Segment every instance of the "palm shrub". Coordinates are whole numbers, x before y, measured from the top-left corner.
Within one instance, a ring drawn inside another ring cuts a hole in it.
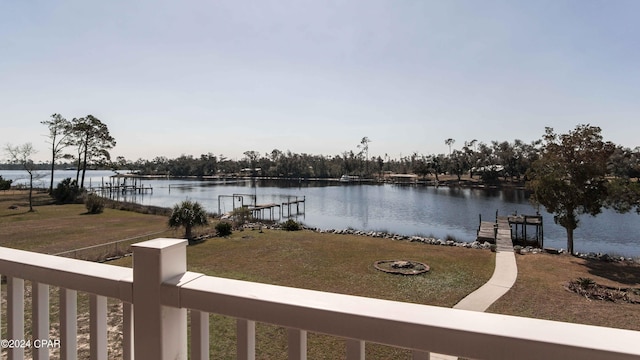
[[[185,227],[185,238],[192,239],[192,230],[194,226],[203,226],[208,224],[207,214],[203,207],[197,202],[186,200],[173,207],[172,213],[167,224],[172,228]]]

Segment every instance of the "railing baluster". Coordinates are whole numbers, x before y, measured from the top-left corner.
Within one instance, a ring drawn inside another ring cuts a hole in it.
[[[205,312],[201,312],[196,310],[191,310],[191,360],[209,360],[209,314]]]
[[[1,282],[2,276],[0,273],[0,301],[2,298],[2,289]],[[2,315],[1,306],[0,309],[0,329],[2,329]]]
[[[307,360],[307,333],[305,330],[293,329],[287,329],[288,335],[288,360]]]
[[[134,331],[133,328],[134,324],[133,319],[133,304],[125,302],[122,303],[123,311],[123,344],[122,342],[123,350],[123,360],[132,360],[134,351],[134,340],[133,335]]]
[[[107,346],[107,297],[91,294],[90,297],[90,352],[92,360],[107,360],[108,355]]]
[[[18,340],[24,340],[24,280],[8,276],[7,281],[7,339]],[[21,347],[8,347],[8,360],[22,360],[24,357],[24,349]]]
[[[36,282],[32,282],[32,340],[49,340],[49,287],[47,284],[43,284]],[[49,350],[48,346],[41,347],[39,346],[33,346],[33,360],[45,360],[49,359]]]
[[[347,352],[346,356],[347,360],[365,360],[365,342],[361,340],[347,339]]]
[[[255,360],[255,321],[248,320],[242,319],[237,319],[237,360]]]
[[[423,352],[414,350],[413,352],[412,350],[412,360],[430,360],[430,353],[428,352]]]
[[[60,299],[59,304],[60,308],[59,312],[60,318],[60,341],[61,339],[60,353],[61,359],[70,360],[77,360],[77,291],[63,288],[59,288],[59,295]]]

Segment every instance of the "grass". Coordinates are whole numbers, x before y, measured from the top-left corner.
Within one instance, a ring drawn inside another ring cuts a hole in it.
[[[189,270],[216,276],[311,289],[450,307],[487,280],[493,271],[494,258],[488,251],[473,251],[450,247],[427,246],[423,244],[345,235],[319,234],[308,231],[248,231],[235,232],[230,238],[214,238],[188,248]],[[166,228],[167,217],[137,214],[133,212],[110,209],[99,215],[87,215],[83,205],[53,205],[45,194],[37,194],[35,212],[28,212],[24,192],[0,193],[0,245],[34,251],[53,253],[130,237]],[[214,358],[235,358],[235,320],[211,314],[211,351]],[[267,324],[257,324],[257,350],[261,359],[275,359],[286,358],[286,330]],[[374,261],[394,258],[419,261],[429,264],[433,271],[413,278],[386,274],[373,268]],[[309,358],[328,359],[345,357],[344,341],[324,335],[308,334]],[[407,351],[369,344],[367,350],[369,358],[409,358]],[[78,299],[79,326],[82,330],[89,311],[85,294]],[[119,312],[110,305],[110,322],[116,322],[109,337],[117,342]],[[111,263],[130,267],[131,256]],[[51,304],[57,303],[57,289],[51,288]],[[55,305],[51,315],[52,328],[57,328]],[[82,333],[81,351],[85,351],[86,336]],[[166,236],[179,237],[183,233],[170,231]],[[7,209],[12,205],[18,205],[18,209]]]
[[[490,252],[449,247],[440,247],[408,242],[349,235],[321,234],[310,231],[289,232],[278,230],[246,230],[235,233],[228,238],[213,238],[187,249],[189,270],[210,275],[249,281],[400,301],[449,307],[486,282],[493,272],[494,258]],[[211,322],[212,341],[210,350],[215,358],[233,358],[235,354],[235,324],[233,319],[212,315]],[[279,327],[261,324],[257,328],[257,353],[264,359],[277,359],[286,358],[286,331]],[[376,260],[405,259],[427,263],[431,268],[430,273],[414,276],[390,275],[375,269],[373,265]],[[309,358],[318,359],[344,358],[344,342],[339,339],[312,333],[309,338]],[[369,344],[367,348],[369,358],[410,358],[407,351]],[[122,266],[131,266],[131,258],[127,257],[110,263]]]
[[[493,273],[494,255],[488,251],[465,249],[348,235],[322,234],[306,231],[299,232],[246,230],[225,238],[213,238],[188,248],[188,269],[208,275],[348,294],[449,307],[485,282]],[[640,330],[640,305],[589,300],[564,289],[565,284],[580,277],[593,279],[599,284],[617,287],[637,287],[640,282],[640,266],[580,259],[575,257],[543,254],[516,255],[519,276],[513,289],[489,308],[489,312],[635,330]],[[0,192],[0,245],[35,251],[52,253],[166,229],[167,217],[137,214],[132,212],[107,209],[100,215],[85,215],[84,205],[50,205],[46,195],[36,195],[36,211],[29,214],[24,193]],[[214,358],[235,358],[235,324],[233,319],[211,314],[211,353]],[[286,359],[286,330],[265,324],[257,324],[257,349],[260,359]],[[429,273],[413,277],[386,274],[372,268],[375,260],[403,259],[424,262],[432,268]],[[309,358],[320,359],[344,358],[344,341],[317,334],[308,334]],[[405,351],[367,344],[367,358],[397,359],[410,357]],[[79,317],[86,315],[86,301],[81,298],[79,302]],[[131,258],[127,257],[111,263],[115,265],[131,266]],[[169,231],[163,236],[180,237],[182,232]],[[9,205],[19,205],[17,210],[8,210]],[[115,312],[112,317],[117,322],[119,315]],[[52,288],[52,304],[56,297]]]
[[[34,192],[34,211],[29,213],[27,191],[0,191],[0,246],[51,254],[119,240],[140,237],[146,234],[159,232],[157,236],[177,237],[177,232],[167,229],[167,216],[144,215],[139,213],[106,208],[103,214],[93,215],[86,214],[87,210],[83,204],[54,205],[48,194],[41,192]],[[87,294],[78,294],[78,341],[79,345],[78,354],[79,358],[88,358],[88,331],[89,323]],[[121,313],[117,311],[121,306],[116,300],[109,300],[109,340],[121,341],[122,323]],[[51,339],[59,339],[58,306],[58,288],[50,287],[50,306]],[[25,293],[25,327],[30,334],[30,320],[31,289],[30,282],[26,280]],[[6,315],[6,296],[2,297],[3,318]],[[2,334],[6,334],[6,322],[2,321]],[[117,348],[112,354],[117,358],[121,349]],[[52,358],[58,356],[57,349],[52,349]],[[6,294],[6,285],[2,284],[2,294]],[[31,350],[26,351],[28,358]]]
[[[637,287],[640,282],[640,266],[583,259],[566,255],[535,254],[535,255],[517,255],[518,277],[513,289],[491,306],[487,311],[497,313],[552,320],[634,330],[640,331],[640,305],[591,300],[565,289],[565,285],[570,281],[580,278],[590,278],[599,284],[618,288]]]
[[[215,276],[354,295],[450,307],[466,295],[486,282],[493,272],[494,257],[486,251],[444,247],[429,246],[419,243],[404,242],[350,235],[321,234],[310,231],[289,232],[278,230],[248,231],[236,232],[229,238],[214,238],[188,248],[188,270]],[[376,260],[405,259],[427,263],[432,269],[427,275],[413,277],[389,275],[375,269],[373,264]],[[125,258],[111,263],[116,265],[130,266],[132,258]]]
[[[102,214],[90,215],[83,204],[54,205],[47,193],[34,193],[34,212],[29,212],[25,191],[2,191],[0,195],[0,246],[52,254],[84,247],[140,236],[146,234],[165,231],[157,236],[176,236],[174,231],[169,231],[167,227],[167,216],[146,215],[129,211],[123,211],[106,208]],[[17,209],[10,209],[11,206],[17,206]]]

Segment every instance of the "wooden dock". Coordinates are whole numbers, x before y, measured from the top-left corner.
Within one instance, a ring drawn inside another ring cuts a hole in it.
[[[234,194],[232,195],[218,195],[218,212],[222,215],[222,200],[225,198],[230,198],[233,204],[233,210],[237,209],[236,202],[240,203],[239,207],[248,209],[251,213],[253,218],[257,220],[268,220],[272,221],[279,220],[285,216],[284,212],[286,208],[287,210],[286,218],[295,215],[300,215],[305,213],[306,207],[306,196],[301,197],[292,195],[286,195],[287,201],[280,203],[257,204],[257,196],[254,194]],[[247,205],[244,200],[246,196],[251,199],[251,204]],[[276,208],[279,209],[277,213],[275,212]],[[295,213],[292,213],[292,208]]]
[[[115,186],[107,186],[91,188],[91,190],[104,193],[136,193],[140,194],[147,193],[153,193],[153,188],[150,186],[137,186],[129,185],[125,186],[121,185],[117,185]]]
[[[498,217],[497,220],[496,243],[498,252],[502,252],[509,251],[513,252],[513,246],[511,228],[508,217]]]
[[[274,211],[276,207],[279,209],[279,219],[281,216],[281,204],[264,204],[247,207],[252,211],[252,214],[255,219],[268,220],[263,217],[264,213],[268,210],[269,214],[269,220],[272,221],[276,220],[274,217]]]
[[[487,241],[491,242],[495,242],[496,238],[497,229],[496,227],[496,223],[494,222],[481,221],[479,228],[477,232],[477,241],[485,242]]]
[[[496,222],[482,221],[481,215],[479,226],[477,232],[477,241],[485,242],[488,241],[504,247],[512,248],[514,241],[526,243],[532,240],[527,235],[527,226],[535,226],[535,238],[533,238],[539,248],[543,248],[543,225],[542,216],[538,215],[522,215],[500,216],[496,213]]]
[[[103,196],[109,194],[116,194],[135,193],[140,194],[153,193],[153,188],[150,186],[146,186],[142,184],[141,180],[139,184],[137,178],[135,178],[129,183],[133,182],[133,184],[127,184],[127,180],[126,176],[121,183],[120,181],[120,176],[113,176],[114,182],[105,182],[103,177],[100,186],[92,186],[91,179],[90,180],[89,189],[92,191],[101,193]]]
[[[544,243],[543,238],[543,219],[541,215],[512,215],[507,218],[510,225],[514,225],[514,240],[526,244],[535,241],[538,247],[543,248]],[[534,233],[527,232],[527,229],[532,226],[534,227]]]
[[[284,210],[286,206],[287,212],[287,217],[291,217],[291,209],[293,205],[295,205],[296,211],[296,215],[302,214],[305,212],[306,208],[306,197],[304,196],[300,199],[296,196],[288,196],[288,201],[281,204],[282,208],[280,209]],[[300,212],[300,204],[304,205],[303,206],[303,210],[304,211]]]

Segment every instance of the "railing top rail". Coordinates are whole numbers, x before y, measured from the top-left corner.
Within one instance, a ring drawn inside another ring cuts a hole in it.
[[[640,356],[640,332],[495,314],[467,311],[301,289],[205,276],[198,274],[188,273],[172,282],[180,287],[179,296],[174,295],[165,301],[165,305],[187,308],[348,338],[359,339],[393,346],[474,358],[514,358],[525,359],[556,358],[560,359],[571,358],[636,359]],[[175,291],[175,285],[165,285]]]
[[[72,259],[8,248],[0,247],[0,274],[38,282],[42,283],[118,299],[128,302],[132,302],[132,294],[133,274],[132,269],[123,267]]]

